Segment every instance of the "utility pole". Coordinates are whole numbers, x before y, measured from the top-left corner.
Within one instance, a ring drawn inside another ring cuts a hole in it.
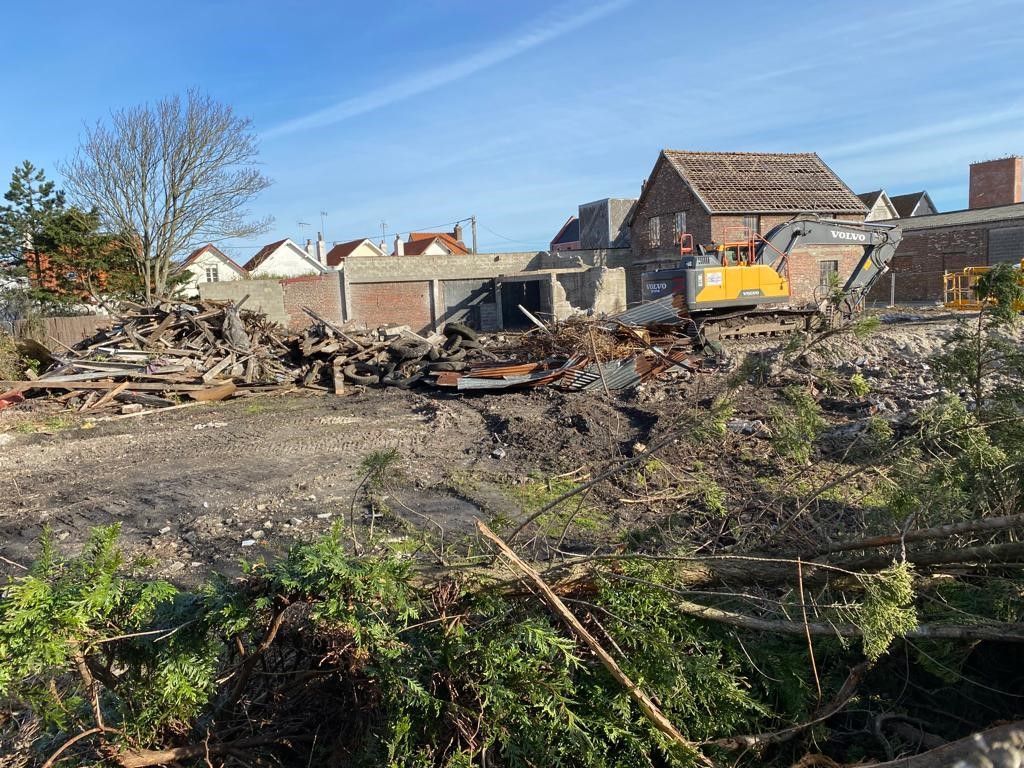
[[[477,232],[477,219],[475,215],[470,217],[471,223],[472,251],[475,255],[478,251]]]

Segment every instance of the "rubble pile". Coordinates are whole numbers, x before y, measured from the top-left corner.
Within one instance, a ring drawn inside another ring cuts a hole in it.
[[[52,364],[46,372],[23,382],[10,382],[12,389],[0,395],[1,400],[32,391],[62,391],[56,399],[81,412],[121,405],[168,407],[184,396],[192,400],[220,400],[236,394],[239,390],[278,387],[293,380],[293,374],[281,358],[287,350],[283,332],[258,313],[240,311],[237,307],[213,302],[175,303],[132,307],[106,329],[70,348],[51,353]]]
[[[117,408],[168,407],[183,399],[209,401],[297,386],[342,394],[348,386],[409,388],[417,384],[459,390],[503,390],[550,385],[572,391],[602,389],[610,394],[662,373],[687,379],[693,372],[715,366],[713,361],[695,352],[692,340],[676,327],[636,327],[617,322],[577,318],[549,325],[540,323],[528,333],[484,336],[465,324],[450,321],[440,333],[423,336],[402,325],[369,330],[340,327],[304,307],[313,322],[299,334],[290,334],[260,313],[243,311],[238,305],[210,301],[164,303],[151,307],[131,305],[105,330],[75,346],[52,353],[52,363],[42,375],[0,384],[0,408],[19,402],[29,393],[46,393],[78,412]]]
[[[389,386],[408,388],[418,383],[435,383],[439,374],[465,371],[477,364],[499,360],[499,356],[487,347],[496,345],[494,341],[482,339],[474,330],[460,323],[449,323],[444,328],[444,333],[425,337],[415,333],[405,326],[379,328],[373,331],[343,329],[325,320],[306,308],[315,323],[290,340],[291,358],[296,367],[297,379],[303,386],[326,388],[328,380],[339,395],[346,385]]]

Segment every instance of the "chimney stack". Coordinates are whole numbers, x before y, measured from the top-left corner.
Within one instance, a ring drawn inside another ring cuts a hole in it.
[[[308,238],[307,239],[305,247],[305,250],[308,256],[315,258],[314,253],[312,240]]]
[[[462,242],[463,236],[463,230],[460,223],[456,223],[454,229],[453,236],[456,241]]]
[[[1012,204],[1024,201],[1024,159],[1020,155],[970,164],[969,201],[969,208],[973,209]]]
[[[326,256],[327,251],[325,242],[323,238],[322,233],[318,232],[317,234],[316,251],[316,256],[317,260],[321,265],[326,266],[327,263]]]
[[[382,253],[387,254],[387,245],[386,240],[382,239],[379,244],[379,247]]]
[[[404,256],[404,243],[399,235],[395,235],[394,254],[397,256]]]

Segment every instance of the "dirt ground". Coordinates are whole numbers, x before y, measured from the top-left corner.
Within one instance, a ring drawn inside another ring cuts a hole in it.
[[[119,522],[128,552],[144,556],[144,571],[187,585],[213,571],[236,573],[239,561],[279,552],[292,541],[322,533],[338,520],[347,521],[363,473],[360,464],[371,451],[392,448],[398,451],[400,478],[390,489],[393,511],[411,530],[427,528],[455,536],[471,532],[474,518],[512,520],[522,514],[522,500],[514,491],[532,478],[547,478],[576,471],[578,478],[640,448],[686,403],[705,401],[726,384],[730,371],[652,383],[609,399],[603,392],[566,394],[550,389],[469,396],[432,391],[367,390],[344,396],[297,394],[246,399],[101,421],[42,413],[33,404],[0,412],[0,566],[9,573],[32,561],[43,526],[48,524],[61,547],[74,552],[95,525]],[[934,388],[925,359],[940,348],[958,318],[945,312],[923,311],[882,314],[882,327],[861,343],[848,338],[823,345],[831,366],[844,375],[859,371],[871,379],[882,410],[905,410]],[[591,500],[624,524],[642,518],[643,508],[622,509],[612,491]],[[736,362],[747,352],[778,348],[785,340],[761,339],[733,343],[728,350]],[[736,414],[745,418],[758,416],[756,402]],[[363,502],[355,506],[359,524],[365,523]]]

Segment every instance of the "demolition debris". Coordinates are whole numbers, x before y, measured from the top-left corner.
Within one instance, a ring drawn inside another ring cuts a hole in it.
[[[602,390],[608,393],[628,388],[648,378],[668,374],[687,379],[693,372],[715,367],[714,360],[696,352],[692,339],[676,326],[632,326],[616,320],[598,322],[579,317],[548,326],[536,320],[536,328],[526,333],[484,336],[461,322],[448,323],[441,332],[424,337],[403,326],[371,330],[339,327],[305,307],[312,323],[299,334],[289,333],[260,313],[241,310],[244,300],[235,305],[210,301],[164,303],[151,307],[131,306],[107,329],[75,346],[50,353],[46,371],[22,381],[0,381],[0,408],[20,402],[28,395],[48,395],[78,412],[133,406],[167,408],[182,401],[213,401],[299,387],[343,394],[347,387],[396,387],[429,386],[460,391],[493,391],[552,385],[569,391]]]

